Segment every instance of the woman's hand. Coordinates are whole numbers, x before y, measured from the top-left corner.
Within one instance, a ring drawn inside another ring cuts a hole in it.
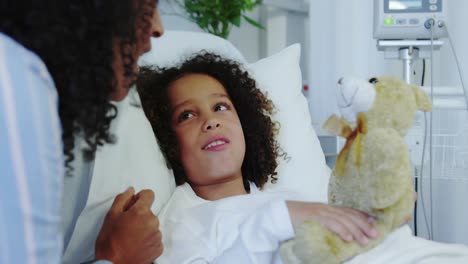
[[[163,248],[161,233],[159,229],[159,220],[151,211],[151,206],[154,200],[154,193],[149,190],[144,190],[134,195],[134,189],[131,188],[125,192],[120,194],[116,198],[105,219],[95,245],[96,255],[96,260],[110,260],[115,264],[128,263],[143,264],[150,263],[162,254]]]
[[[330,230],[340,236],[344,240],[349,242],[355,240],[361,245],[365,245],[369,242],[369,238],[375,238],[379,235],[374,227],[373,228],[374,218],[363,212],[350,208],[333,206],[321,203],[300,202],[292,201],[287,201],[286,204],[288,208],[291,220],[294,226],[296,227],[308,220],[314,220],[322,224]]]

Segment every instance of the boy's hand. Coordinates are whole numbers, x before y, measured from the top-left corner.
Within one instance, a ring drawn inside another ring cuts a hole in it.
[[[351,208],[339,207],[329,205],[321,203],[286,201],[292,223],[296,227],[308,220],[315,220],[327,227],[331,231],[337,234],[345,241],[351,241],[356,240],[360,245],[365,245],[369,242],[369,238],[375,238],[379,235],[373,225],[374,219],[370,216],[360,211]]]
[[[159,230],[159,220],[151,211],[151,206],[154,200],[154,193],[149,190],[144,190],[135,195],[133,188],[130,188],[116,197],[113,204],[106,216],[102,227],[97,239],[95,247],[96,253],[96,260],[108,260],[113,262],[114,264],[133,263],[137,264],[142,263],[150,263],[162,254],[163,249],[161,233]]]

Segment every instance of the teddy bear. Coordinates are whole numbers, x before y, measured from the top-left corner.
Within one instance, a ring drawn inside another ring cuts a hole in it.
[[[431,111],[432,105],[428,96],[419,86],[409,84],[395,77],[384,76],[367,80],[348,78],[341,78],[338,82],[337,100],[342,117],[333,115],[324,123],[324,128],[331,133],[346,138],[346,143],[338,155],[329,183],[328,198],[331,205],[350,207],[360,210],[374,217],[374,226],[378,232],[378,238],[371,240],[367,246],[361,246],[356,242],[346,242],[316,221],[307,221],[297,228],[295,238],[283,244],[279,250],[285,264],[308,264],[317,263],[326,264],[341,263],[357,255],[374,247],[391,232],[406,223],[413,210],[415,198],[409,152],[404,140],[404,136],[412,125],[417,111]]]

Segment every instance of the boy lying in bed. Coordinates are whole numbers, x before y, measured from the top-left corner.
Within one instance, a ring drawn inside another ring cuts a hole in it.
[[[161,69],[142,69],[137,83],[145,112],[152,125],[166,159],[173,170],[178,187],[170,200],[159,216],[165,249],[157,263],[282,263],[278,253],[280,243],[294,237],[294,227],[309,219],[316,219],[347,241],[355,240],[364,245],[377,234],[372,225],[373,219],[367,215],[354,209],[330,206],[326,204],[291,201],[292,195],[286,192],[274,192],[260,191],[268,180],[274,182],[276,178],[277,157],[286,154],[281,152],[275,138],[277,128],[270,118],[274,107],[256,86],[255,82],[237,63],[209,53],[201,53],[177,67]]]

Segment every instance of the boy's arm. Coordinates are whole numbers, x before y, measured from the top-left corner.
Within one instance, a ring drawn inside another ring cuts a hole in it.
[[[300,225],[305,221],[309,220],[313,220],[317,221],[330,230],[338,235],[344,240],[349,242],[355,240],[362,245],[367,245],[369,238],[376,238],[378,235],[376,230],[373,226],[374,218],[365,213],[352,208],[334,206],[322,203],[308,202],[286,201],[292,223],[296,227]]]

